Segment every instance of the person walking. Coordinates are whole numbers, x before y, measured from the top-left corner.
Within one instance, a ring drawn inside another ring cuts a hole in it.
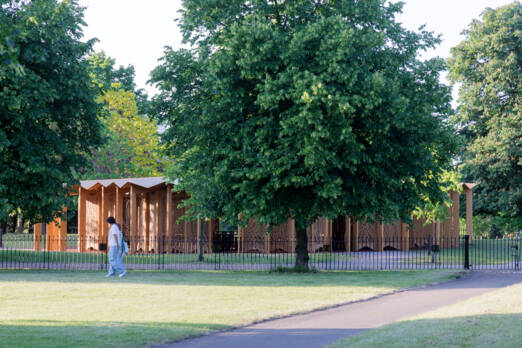
[[[109,268],[106,277],[111,277],[115,275],[115,270],[119,272],[119,277],[123,277],[126,276],[126,272],[122,257],[123,255],[123,236],[121,231],[114,217],[110,216],[106,221],[110,224],[109,237]]]

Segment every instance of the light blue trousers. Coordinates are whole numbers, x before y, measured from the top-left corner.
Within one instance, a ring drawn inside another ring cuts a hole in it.
[[[109,264],[108,275],[114,275],[115,270],[122,274],[126,272],[123,261],[122,256],[121,249],[116,246],[113,246],[109,247]]]

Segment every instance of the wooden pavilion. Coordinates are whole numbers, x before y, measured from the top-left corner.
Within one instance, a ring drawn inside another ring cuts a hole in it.
[[[82,181],[78,189],[78,252],[106,250],[109,228],[107,217],[113,215],[122,226],[122,232],[129,243],[130,253],[192,253],[199,252],[200,245],[204,245],[206,253],[212,252],[213,239],[219,238],[219,221],[207,221],[206,223],[179,221],[186,209],[178,206],[187,196],[185,192],[172,192],[172,184],[160,177],[96,180]],[[431,243],[445,247],[452,247],[458,245],[459,229],[459,192],[451,192],[452,205],[448,210],[448,219],[435,224],[414,218],[412,228],[402,221],[386,224],[375,222],[358,221],[348,216],[340,216],[332,221],[321,217],[307,230],[308,238],[308,248],[310,252],[330,251],[393,250],[406,250],[426,246],[421,244],[432,237]],[[271,233],[267,233],[268,227],[259,225],[254,219],[244,228],[238,228],[236,252],[258,252],[262,253],[291,252],[295,250],[295,223],[290,219],[284,225],[272,227]],[[46,250],[66,250],[66,222],[58,221],[47,225],[47,239]],[[463,183],[462,187],[466,198],[466,234],[472,236],[472,190],[475,184]],[[38,223],[35,227],[35,249],[40,251],[41,243],[42,225]],[[200,244],[200,228],[203,224],[205,244]]]

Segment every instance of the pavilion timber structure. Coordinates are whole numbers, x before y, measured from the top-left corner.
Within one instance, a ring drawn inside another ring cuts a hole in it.
[[[194,221],[178,220],[185,214],[186,208],[180,207],[180,203],[189,196],[184,192],[173,192],[173,184],[160,177],[96,180],[82,181],[78,188],[78,244],[77,251],[82,252],[106,250],[109,228],[107,217],[113,215],[122,226],[122,232],[129,243],[130,253],[198,253],[202,245],[205,253],[213,253],[213,241],[219,238],[219,221],[209,220],[201,225],[200,220]],[[448,220],[425,224],[425,220],[413,218],[412,227],[399,220],[389,224],[374,222],[358,221],[349,216],[340,216],[332,221],[321,217],[307,229],[309,252],[331,251],[392,250],[411,250],[422,246],[417,244],[419,240],[434,237],[432,243],[440,245],[443,238],[445,247],[457,247],[460,228],[459,219],[459,209],[460,193],[454,191],[450,193],[453,204],[448,210]],[[244,227],[238,227],[236,251],[240,253],[249,252],[259,252],[263,253],[284,252],[292,253],[295,249],[295,224],[291,218],[283,225],[272,227],[269,234],[267,226],[260,226],[254,218]],[[46,251],[66,251],[66,221],[58,221],[46,225],[47,238]],[[472,190],[475,184],[463,183],[462,188],[466,198],[466,234],[472,236]],[[41,250],[42,224],[35,224],[35,250]],[[205,243],[200,243],[201,227]]]

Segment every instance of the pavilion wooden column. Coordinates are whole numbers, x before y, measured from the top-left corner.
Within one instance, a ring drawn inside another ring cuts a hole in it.
[[[292,218],[290,218],[289,221],[290,229],[289,233],[290,243],[290,252],[293,253],[295,252],[296,242],[296,237],[295,220]]]
[[[404,251],[409,251],[409,229],[407,224],[405,224],[401,219],[400,223],[401,233],[401,250]]]
[[[330,223],[329,219],[325,218],[323,218],[323,251],[325,248],[331,250],[331,246],[330,229]]]
[[[86,252],[86,201],[87,191],[81,187],[79,188],[78,207],[78,252]]]
[[[103,191],[101,188],[98,192],[98,238],[97,242],[98,246],[98,248],[102,242],[103,244],[103,221],[102,223],[103,217]]]
[[[239,253],[243,252],[244,242],[244,229],[243,227],[239,227],[238,230],[238,247],[237,252]]]
[[[45,226],[46,232],[46,236],[45,251],[49,251],[53,250],[53,246],[52,245],[54,242],[54,232],[53,228],[54,224],[52,223],[46,224],[46,228]]]
[[[357,220],[356,219],[352,225],[352,236],[353,240],[352,247],[352,251],[358,251],[359,249],[359,245],[358,241],[359,237],[359,221]]]
[[[344,235],[345,251],[349,252],[351,249],[351,220],[349,216],[347,214],[345,217],[345,231]]]
[[[375,228],[376,246],[375,244],[376,251],[380,251],[379,252],[383,251],[383,240],[384,224],[380,223],[382,222],[375,221]]]
[[[101,243],[106,243],[107,247],[107,251],[108,249],[108,237],[109,225],[107,221],[108,215],[109,206],[109,202],[108,197],[109,199],[108,190],[104,187],[102,185],[101,195],[102,193],[102,214],[100,217],[100,222],[102,227],[101,230]]]
[[[309,244],[310,245],[312,250],[309,251],[314,253],[317,248],[316,249],[315,241],[316,223],[312,223],[311,228],[311,240]]]
[[[122,190],[116,185],[115,190],[115,218],[117,222],[121,224],[123,229],[123,202],[124,194]]]
[[[33,239],[34,241],[34,250],[36,251],[40,251],[41,249],[42,229],[42,224],[40,223],[38,223],[34,225]]]
[[[201,232],[201,220],[199,217],[197,220],[197,226],[196,231],[197,229],[196,244],[196,251],[199,255],[200,250]]]
[[[58,228],[55,221],[52,222],[46,225],[46,251],[57,251],[59,243],[58,242]]]
[[[243,252],[244,246],[244,228],[240,226],[238,226],[238,248],[237,252],[239,253]],[[243,216],[241,213],[238,216],[239,220],[241,220]]]
[[[167,185],[166,188],[166,205],[165,203],[166,209],[166,239],[164,249],[168,252],[173,249],[173,220],[172,195],[172,189],[171,185]]]
[[[188,222],[187,220],[183,220],[184,228],[184,248],[183,246],[184,253],[187,253],[189,251],[188,236]]]
[[[130,224],[129,228],[130,234],[130,246],[129,244],[130,252],[132,253],[136,252],[137,245],[138,225],[138,206],[137,193],[138,195],[137,189],[134,185],[130,184],[130,213],[129,211],[130,218]]]
[[[58,218],[59,227],[59,229],[57,225],[59,237],[58,239],[59,245],[58,247],[60,251],[66,251],[67,249],[67,222],[66,218],[65,220],[60,218],[59,220]],[[67,212],[67,207],[64,206],[62,209],[62,213],[66,216]]]
[[[264,249],[266,254],[268,254],[270,253],[271,241],[271,235],[269,234],[265,234],[265,242]]]
[[[148,253],[152,246],[150,244],[150,202],[149,195],[145,193],[145,237],[144,246],[145,244],[144,251],[146,253]]]
[[[209,222],[209,227],[208,246],[208,253],[213,253],[213,248],[214,250],[213,243],[213,238],[216,233],[217,235],[217,233],[219,229],[219,220],[210,219]]]

